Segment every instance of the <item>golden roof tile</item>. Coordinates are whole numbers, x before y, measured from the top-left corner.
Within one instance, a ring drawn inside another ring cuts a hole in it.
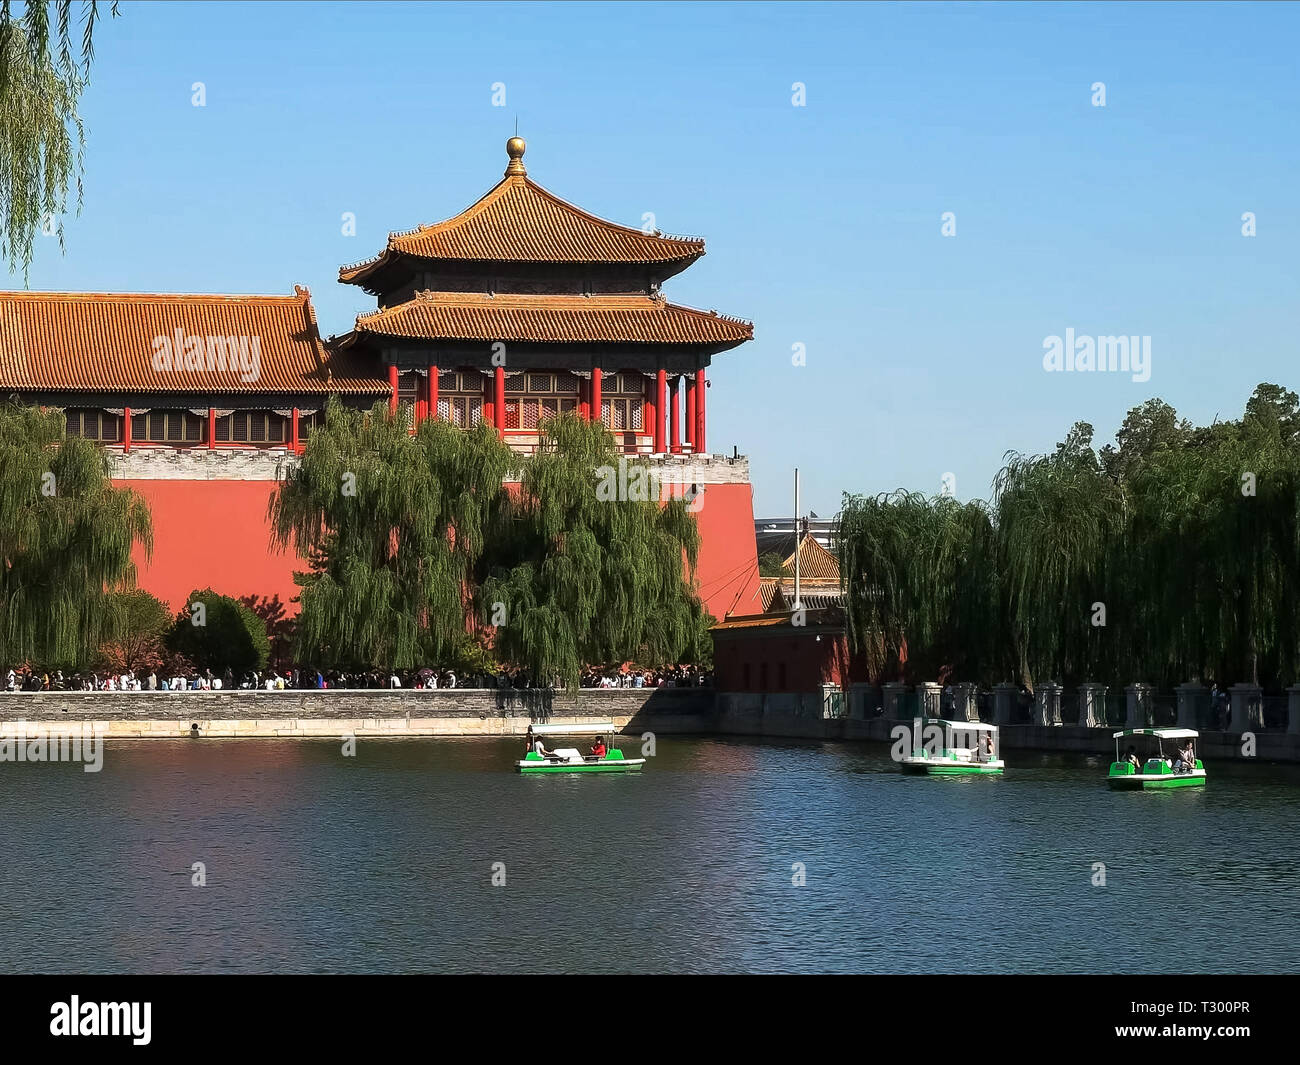
[[[432,260],[569,264],[680,264],[694,260],[706,252],[703,239],[670,236],[628,227],[599,218],[558,197],[526,177],[521,161],[522,143],[516,152],[511,148],[511,165],[502,181],[461,214],[441,222],[390,234],[385,250],[373,258],[340,268],[339,281],[358,284],[395,256],[403,255]]]
[[[383,394],[389,385],[354,354],[328,351],[321,339],[307,289],[298,287],[292,296],[39,292],[0,292],[0,388],[24,391],[250,393],[282,392]],[[232,366],[235,346],[246,342],[249,354],[243,367]],[[188,364],[183,350],[194,337],[199,339]],[[219,358],[225,350],[218,338],[232,348],[224,370]],[[163,353],[179,347],[170,370]],[[256,370],[252,369],[251,350],[256,339]]]
[[[753,327],[749,321],[677,305],[645,295],[536,295],[422,292],[410,301],[356,318],[356,332],[403,339],[580,343],[585,342],[735,345],[753,338]]]

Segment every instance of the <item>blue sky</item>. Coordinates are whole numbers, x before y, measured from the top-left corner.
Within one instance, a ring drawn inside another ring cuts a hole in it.
[[[373,300],[336,280],[337,266],[378,252],[388,232],[455,215],[499,179],[517,115],[532,179],[601,216],[633,226],[650,210],[662,231],[706,236],[709,253],[665,290],[676,301],[753,319],[756,340],[714,361],[709,411],[710,449],[750,455],[758,515],[790,512],[790,470],[802,467],[805,506],[829,516],[845,491],[872,493],[902,487],[934,493],[950,472],[960,498],[985,498],[1006,450],[1049,450],[1075,420],[1090,420],[1105,443],[1130,408],[1157,395],[1197,422],[1238,415],[1256,383],[1269,379],[1297,389],[1300,114],[1300,6],[1284,4],[891,5],[735,4],[123,4],[122,17],[99,27],[93,81],[81,108],[88,127],[84,211],[65,221],[67,252],[42,239],[28,282],[33,289],[290,293],[295,282],[310,286],[324,333],[342,333]],[[1075,334],[1151,336],[1151,376],[1044,372],[1044,338]],[[341,235],[342,212],[356,212],[357,236]],[[506,84],[506,108],[492,107],[492,83]],[[192,83],[205,83],[206,107],[191,106]],[[1257,237],[1241,236],[1245,211],[1256,214]],[[806,85],[806,107],[791,106],[793,83]],[[956,236],[941,235],[943,212],[956,214]],[[1096,81],[1106,84],[1106,107],[1091,104]],[[792,345],[804,344],[807,365],[792,366]]]

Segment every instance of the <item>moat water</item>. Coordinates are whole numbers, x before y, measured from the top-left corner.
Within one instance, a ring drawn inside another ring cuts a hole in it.
[[[1115,793],[1105,788],[1103,759],[1012,752],[1005,778],[903,778],[880,745],[659,737],[657,752],[641,775],[521,777],[510,770],[519,742],[475,739],[362,741],[351,758],[334,742],[254,740],[121,741],[108,744],[101,773],[86,773],[76,764],[0,764],[4,856],[0,863],[0,920],[9,930],[0,960],[4,972],[768,972],[1274,972],[1300,969],[1300,944],[1289,926],[1300,905],[1300,767],[1209,763],[1209,786],[1166,793]]]

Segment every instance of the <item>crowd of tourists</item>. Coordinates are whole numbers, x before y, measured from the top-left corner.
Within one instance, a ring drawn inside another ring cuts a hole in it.
[[[625,688],[706,687],[712,685],[712,674],[689,664],[659,671],[649,670],[623,670],[608,672],[589,670],[582,675],[580,683],[583,688]]]
[[[155,669],[140,675],[130,670],[121,673],[77,672],[67,676],[60,670],[46,671],[24,668],[6,670],[4,691],[179,691],[333,689],[402,689],[477,688],[525,690],[536,687],[527,672],[521,670],[463,674],[447,669],[345,671],[302,668],[245,672],[237,677],[230,667],[217,674],[210,669],[161,673]],[[689,665],[658,671],[585,672],[580,680],[583,687],[597,688],[695,687],[711,684],[711,675]],[[557,678],[549,686],[555,689],[562,686]]]

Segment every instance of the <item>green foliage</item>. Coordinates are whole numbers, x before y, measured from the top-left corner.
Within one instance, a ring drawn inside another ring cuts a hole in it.
[[[277,594],[270,597],[249,595],[239,597],[239,602],[255,614],[263,622],[270,646],[270,661],[277,666],[287,666],[296,636],[296,619],[288,616],[284,605]]]
[[[1194,428],[1158,399],[1130,411],[1113,446],[1094,451],[1091,426],[1080,422],[1049,456],[1009,455],[997,478],[985,529],[972,515],[954,522],[956,504],[899,493],[870,500],[846,496],[841,532],[850,637],[877,676],[897,668],[900,647],[907,646],[909,679],[933,679],[937,664],[950,664],[970,679],[1101,681],[1115,687],[1139,679],[1165,687],[1193,678],[1227,684],[1243,680],[1279,687],[1300,679],[1300,510],[1300,398],[1276,385],[1260,384],[1239,421]]]
[[[486,424],[466,433],[442,420],[426,420],[412,438],[401,419],[392,420],[381,402],[368,412],[351,411],[332,399],[327,408],[325,425],[311,434],[299,467],[291,472],[270,504],[274,543],[282,550],[294,545],[314,561],[310,572],[295,575],[301,590],[297,650],[301,660],[357,668],[407,668],[453,660],[464,646],[470,572],[506,500],[501,483],[515,457]]]
[[[841,577],[846,593],[846,620],[850,640],[864,657],[869,674],[878,680],[903,674],[932,679],[943,666],[981,670],[992,649],[993,623],[985,613],[996,600],[993,573],[993,530],[986,510],[981,503],[960,504],[950,497],[931,497],[901,491],[872,498],[846,496],[840,523]]]
[[[597,498],[598,468],[617,468],[619,459],[605,430],[571,415],[547,421],[538,452],[527,458],[513,454],[486,424],[467,432],[440,420],[426,420],[414,436],[379,403],[367,414],[330,403],[325,425],[310,437],[300,467],[283,483],[270,508],[276,546],[296,546],[312,560],[311,570],[294,577],[302,588],[297,650],[301,660],[333,665],[372,668],[454,665],[475,671],[499,660],[525,669],[537,684],[559,680],[576,687],[583,665],[638,660],[664,665],[700,652],[704,613],[684,571],[694,567],[700,537],[684,501]],[[521,480],[517,491],[506,491],[502,481],[512,472]]]
[[[250,670],[264,668],[268,659],[270,643],[264,622],[249,608],[234,598],[220,595],[209,588],[194,590],[187,599],[185,608],[176,616],[166,641],[169,650],[186,658],[200,669],[207,668],[218,674],[228,667],[239,677]]]
[[[99,649],[99,662],[115,671],[131,671],[139,673],[162,666],[165,654],[164,639],[172,624],[172,616],[166,604],[146,591],[138,590],[113,593],[108,596],[108,615],[107,640]]]
[[[108,593],[132,587],[136,578],[131,549],[138,544],[152,552],[152,527],[147,505],[134,491],[112,487],[105,453],[93,443],[79,438],[66,438],[63,412],[0,403],[0,662],[32,661],[63,669],[79,666],[90,659],[109,633],[110,611]]]
[[[784,561],[781,556],[773,552],[766,552],[758,556],[759,573],[761,577],[781,577],[785,575]]]
[[[634,661],[659,665],[680,662],[695,649],[704,610],[683,575],[683,561],[693,573],[699,545],[698,528],[684,500],[635,499],[638,462],[626,462],[626,498],[600,498],[596,482],[609,483],[621,460],[602,426],[568,414],[544,423],[539,450],[524,463],[521,490],[510,502],[482,560],[477,599],[482,619],[490,621],[497,604],[504,606],[507,622],[498,628],[496,650],[503,659],[523,667],[538,684],[556,680],[576,688],[583,665]]]
[[[58,0],[54,3],[27,2],[16,15],[7,1],[0,9],[0,255],[7,260],[11,272],[29,267],[36,238],[48,218],[57,220],[66,208],[68,184],[76,182],[78,211],[81,203],[81,182],[84,130],[76,108],[90,70],[94,27],[102,12],[94,0],[81,6],[82,34],[79,62],[74,58],[72,0]],[[63,235],[61,222],[54,227],[62,247]],[[118,15],[116,2],[112,3],[112,16]],[[51,33],[51,13],[56,27]]]

